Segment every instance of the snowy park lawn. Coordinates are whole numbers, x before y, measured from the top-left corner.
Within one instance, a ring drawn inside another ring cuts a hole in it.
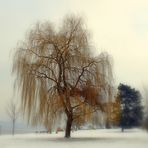
[[[72,138],[68,139],[63,138],[64,136],[64,132],[59,132],[58,134],[54,133],[50,134],[41,134],[37,133],[29,134],[21,134],[13,136],[9,135],[0,135],[0,148],[148,148],[148,134],[144,131],[138,129],[126,130],[123,134],[120,129],[108,129],[110,130],[104,129],[99,129],[97,130],[83,130],[72,132]]]

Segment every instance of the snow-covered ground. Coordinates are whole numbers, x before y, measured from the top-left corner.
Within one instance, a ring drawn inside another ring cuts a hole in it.
[[[64,137],[64,133],[63,132],[59,132],[58,134],[53,133],[51,134],[24,134],[12,136],[10,135],[0,135],[0,148],[148,148],[148,133],[139,129],[127,130],[123,133],[122,133],[120,129],[108,129],[110,130],[104,129],[101,129],[97,130],[84,130],[72,132],[72,138],[68,139],[62,138]]]

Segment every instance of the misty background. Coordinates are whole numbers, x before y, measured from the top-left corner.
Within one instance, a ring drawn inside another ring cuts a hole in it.
[[[18,42],[25,39],[26,34],[29,29],[38,21],[42,22],[48,20],[52,22],[58,26],[61,21],[66,14],[74,13],[83,17],[89,30],[90,30],[94,47],[94,55],[99,53],[103,51],[107,51],[112,57],[113,61],[113,68],[115,83],[117,86],[120,82],[125,83],[134,87],[142,92],[143,85],[148,86],[148,67],[147,69],[148,61],[148,1],[146,0],[87,0],[19,0],[0,0],[0,122],[1,126],[11,126],[5,124],[9,122],[9,118],[6,113],[6,108],[9,101],[13,98],[19,105],[20,96],[15,94],[13,88],[14,78],[11,74],[12,62],[14,50]],[[27,127],[24,125],[20,124],[24,127]],[[17,122],[22,122],[21,118],[21,120]]]

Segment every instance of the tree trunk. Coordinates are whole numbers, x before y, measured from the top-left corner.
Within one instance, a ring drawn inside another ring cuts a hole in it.
[[[124,132],[124,127],[122,127],[122,132]]]
[[[15,129],[15,120],[13,118],[13,122],[12,125],[13,123],[12,128],[12,135],[14,135]]]
[[[68,115],[67,118],[66,129],[65,134],[65,138],[70,138],[71,133],[71,129],[73,120],[72,115]]]
[[[105,125],[106,129],[110,129],[111,128],[109,120],[107,120]]]

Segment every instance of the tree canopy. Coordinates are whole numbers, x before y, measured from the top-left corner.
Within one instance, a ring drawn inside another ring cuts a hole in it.
[[[124,131],[124,128],[130,128],[139,126],[142,122],[143,114],[143,108],[141,102],[142,97],[141,96],[140,92],[129,86],[128,85],[120,84],[118,88],[118,94],[120,99],[121,105],[121,114],[120,125]]]
[[[110,57],[107,53],[102,53],[95,58],[91,53],[94,49],[91,43],[90,36],[82,18],[74,16],[66,16],[60,27],[57,30],[50,22],[38,23],[29,31],[27,38],[18,45],[14,54],[13,67],[13,71],[16,75],[16,83],[21,94],[23,111],[28,115],[28,119],[31,123],[36,124],[40,122],[49,128],[53,128],[53,125],[59,120],[64,117],[66,118],[66,130],[65,137],[69,138],[72,124],[73,122],[77,123],[78,119],[83,123],[91,119],[93,113],[97,110],[103,110],[102,101],[112,98],[112,87],[113,83],[112,74],[112,69]]]

